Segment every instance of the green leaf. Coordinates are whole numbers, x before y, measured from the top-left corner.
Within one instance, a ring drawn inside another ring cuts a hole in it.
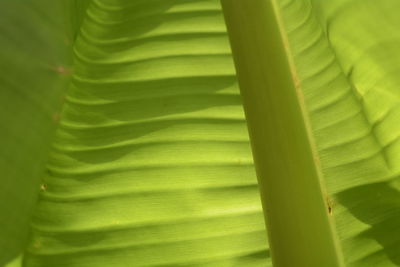
[[[66,266],[92,267],[117,266],[271,266],[261,208],[243,112],[220,8],[217,0],[66,0],[60,1],[40,0],[10,1],[0,2],[0,101],[2,121],[0,163],[1,176],[0,197],[0,266],[14,258],[7,266]],[[354,266],[400,266],[398,226],[400,222],[400,137],[399,83],[400,2],[396,0],[241,0],[225,0],[226,14],[241,84],[269,230],[271,253],[275,266],[303,267]],[[32,222],[32,235],[23,260],[21,254],[28,233],[27,224],[40,187],[42,191]],[[53,134],[66,85],[69,89],[54,141]],[[74,53],[72,67],[69,57]]]
[[[326,171],[326,182],[337,202],[335,216],[338,232],[347,261],[352,266],[400,266],[400,243],[399,227],[400,223],[400,138],[400,92],[398,88],[400,81],[400,55],[399,51],[400,43],[400,18],[397,13],[400,8],[400,1],[386,0],[377,2],[368,0],[363,2],[353,1],[340,1],[324,5],[316,1],[315,5],[329,45],[338,63],[334,67],[341,76],[331,83],[331,92],[336,88],[338,97],[334,108],[326,108],[326,120],[331,120],[332,124],[323,128],[320,117],[315,116],[315,124],[319,129],[322,162]],[[326,140],[328,133],[331,138]]]
[[[349,0],[324,1],[320,0],[308,1],[234,1],[226,0],[226,15],[232,32],[231,37],[249,122],[252,141],[269,223],[270,241],[273,260],[277,266],[329,266],[340,260],[343,253],[345,266],[400,266],[399,248],[400,244],[399,225],[400,220],[399,163],[400,151],[399,94],[398,87],[400,83],[399,66],[400,19],[398,13],[400,2],[387,0],[377,2]],[[312,227],[321,227],[318,204],[326,203],[326,218],[333,218],[331,232]],[[316,145],[313,167],[307,164],[307,150],[313,150],[313,138]],[[304,130],[310,121],[309,147],[304,150],[296,149],[305,145]],[[315,237],[338,240],[337,245],[332,252],[329,242],[319,242]],[[280,163],[273,155],[281,153],[283,162],[281,167],[266,165],[271,162]],[[287,170],[301,170],[284,178],[275,175]],[[278,132],[268,132],[266,127],[275,125],[274,129],[283,129],[281,136],[277,137]],[[311,187],[321,180],[320,198]],[[284,230],[290,227],[303,231],[288,236]],[[315,197],[315,203],[304,205],[310,195]],[[308,174],[313,169],[322,171],[318,177]],[[302,225],[295,226],[289,218],[292,209],[294,221]],[[277,186],[286,183],[287,191]],[[272,150],[266,150],[265,144],[271,144]],[[328,263],[316,264],[319,259]],[[278,146],[270,141],[273,136]],[[317,212],[308,215],[309,209]],[[299,214],[307,216],[306,222]],[[264,77],[259,72],[265,70]],[[327,250],[330,258],[325,257]]]
[[[69,77],[64,71],[68,69],[69,60],[67,44],[69,38],[68,34],[67,25],[64,20],[64,2],[48,0],[35,1],[31,0],[21,1],[4,0],[0,2],[0,118],[1,122],[0,129],[1,144],[0,155],[0,251],[0,266],[18,255],[25,248],[28,234],[30,216],[39,190],[39,178],[43,172],[49,146],[62,100],[62,95]]]
[[[258,176],[266,214],[272,258],[275,266],[296,266],[300,267],[317,266],[331,267],[342,266],[342,259],[333,225],[327,212],[323,188],[321,182],[323,176],[318,160],[318,156],[306,110],[301,88],[296,84],[297,78],[296,69],[292,64],[278,8],[276,1],[242,1],[228,0],[223,2],[229,31],[243,97]]]
[[[24,259],[24,266],[77,266],[81,267],[92,266],[270,266],[264,222],[241,102],[219,2],[202,0],[181,0],[101,1],[91,1],[74,45],[74,72],[52,148],[43,180],[43,188],[32,223],[32,238]]]

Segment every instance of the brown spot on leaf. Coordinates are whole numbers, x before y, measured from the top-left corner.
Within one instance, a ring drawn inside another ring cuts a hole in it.
[[[327,204],[328,213],[329,215],[333,215],[333,203],[329,197],[326,197],[326,206]]]
[[[41,246],[41,245],[40,241],[35,241],[33,245],[33,246],[35,249],[39,249]]]
[[[53,117],[53,120],[54,122],[58,122],[60,119],[60,114],[58,113],[54,113],[52,119]]]
[[[59,65],[61,66],[54,67],[56,68],[54,70],[58,73],[62,75],[70,75],[72,74],[72,70],[63,66]]]

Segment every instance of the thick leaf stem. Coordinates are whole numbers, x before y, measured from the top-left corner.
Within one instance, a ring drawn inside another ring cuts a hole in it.
[[[266,216],[272,259],[275,267],[331,267],[344,266],[330,214],[330,208],[321,182],[322,175],[300,86],[292,60],[276,2],[271,0],[221,0],[229,34],[246,114],[263,204]]]

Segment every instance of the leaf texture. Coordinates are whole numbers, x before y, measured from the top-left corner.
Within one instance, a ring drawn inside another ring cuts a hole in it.
[[[400,7],[399,1],[386,0],[377,2],[373,1],[339,0],[335,1],[279,1],[280,10],[292,57],[297,72],[299,83],[304,95],[317,144],[329,200],[343,252],[348,266],[400,266],[400,235],[398,235],[400,222],[399,162],[400,148],[399,136],[400,132],[399,75],[400,54],[398,50],[400,43],[400,19],[397,14]]]
[[[64,1],[43,0],[39,1],[12,1],[6,0],[0,2],[0,129],[0,235],[0,267],[23,251],[27,242],[30,216],[37,198],[37,194],[39,190],[39,180],[44,171],[44,166],[61,105],[63,92],[68,81],[68,76],[64,71],[68,69],[70,48],[68,46],[69,34],[68,25],[64,20]]]
[[[50,154],[39,200],[32,223],[32,238],[24,259],[24,266],[76,266],[83,267],[116,266],[270,266],[264,222],[241,102],[219,3],[213,0],[139,0],[135,1],[93,0],[89,5],[74,45],[74,73]]]

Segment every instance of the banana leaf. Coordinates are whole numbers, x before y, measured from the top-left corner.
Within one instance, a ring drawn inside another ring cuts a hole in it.
[[[400,65],[400,18],[397,14],[400,9],[400,1],[324,1],[320,0],[308,1],[283,0],[263,1],[254,0],[244,1],[222,0],[229,30],[247,115],[269,232],[269,238],[274,266],[400,266],[400,192],[399,181],[400,132],[399,77]]]
[[[5,0],[0,3],[0,95],[2,127],[0,161],[1,181],[0,198],[0,266],[52,267],[155,266],[286,266],[290,267],[367,266],[400,266],[400,189],[399,178],[400,137],[399,83],[400,3],[396,0],[331,0],[222,0],[223,12],[218,0],[61,0],[31,0],[17,1]],[[247,127],[248,125],[255,162],[254,166]],[[233,55],[230,48],[223,14],[227,24]]]

